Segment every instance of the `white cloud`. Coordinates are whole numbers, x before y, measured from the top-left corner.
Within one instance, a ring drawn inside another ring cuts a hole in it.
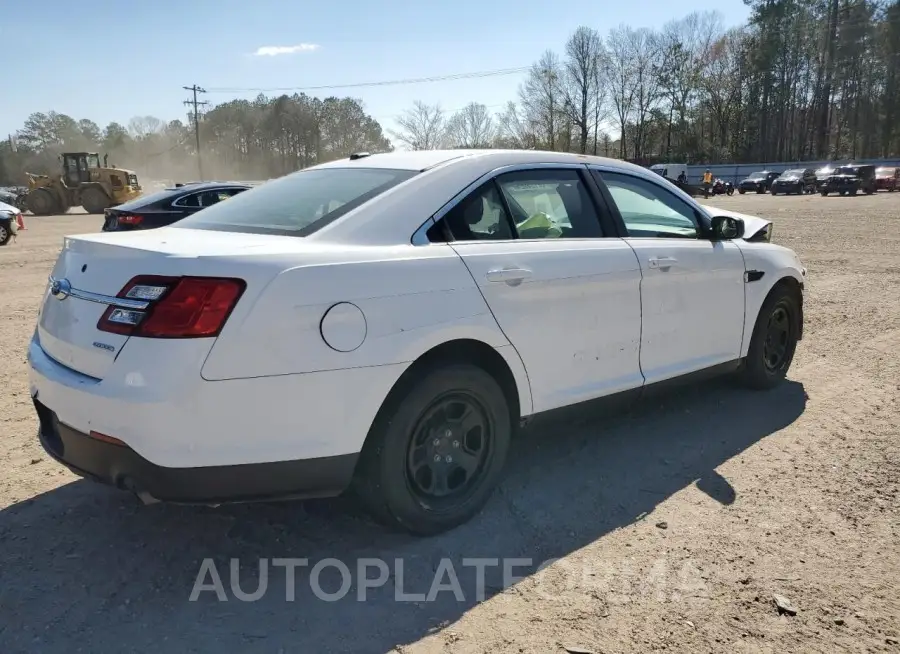
[[[317,44],[301,43],[301,44],[290,46],[263,46],[258,48],[253,54],[256,56],[274,56],[299,53],[302,52],[311,52],[319,49],[321,47]]]

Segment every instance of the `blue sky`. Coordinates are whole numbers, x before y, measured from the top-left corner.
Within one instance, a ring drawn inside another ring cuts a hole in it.
[[[214,104],[238,97],[255,97],[256,91],[212,92],[214,88],[245,89],[316,86],[423,77],[528,66],[548,48],[561,52],[568,35],[582,23],[605,33],[622,22],[635,27],[657,27],[692,11],[719,10],[728,26],[743,22],[749,13],[741,0],[694,0],[689,3],[655,0],[577,2],[568,4],[542,0],[354,0],[309,3],[298,0],[132,0],[91,0],[77,3],[49,0],[40,3],[40,29],[19,29],[34,22],[34,3],[6,0],[3,5],[0,35],[7,57],[13,52],[15,73],[7,74],[7,89],[0,104],[0,136],[17,130],[31,112],[55,110],[79,119],[88,117],[102,126],[113,120],[124,124],[135,115],[151,115],[167,120],[185,116],[186,87],[195,83],[211,91],[203,98]],[[440,104],[450,112],[474,100],[496,109],[515,96],[522,74],[410,85],[309,92],[314,95],[350,95],[362,99],[367,111],[390,130],[395,116],[417,100]],[[284,48],[283,54],[257,55],[263,48]]]

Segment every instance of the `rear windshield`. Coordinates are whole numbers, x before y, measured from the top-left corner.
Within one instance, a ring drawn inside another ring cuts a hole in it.
[[[181,228],[278,235],[306,236],[387,190],[414,176],[417,171],[367,168],[326,168],[301,171],[272,181],[203,210],[173,225]]]
[[[179,191],[176,189],[166,189],[158,192],[142,195],[135,199],[115,207],[118,210],[130,210],[145,206],[171,196],[175,196]]]

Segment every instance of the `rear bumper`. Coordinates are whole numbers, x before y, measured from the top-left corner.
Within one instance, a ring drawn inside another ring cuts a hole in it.
[[[48,454],[78,475],[166,502],[203,504],[283,498],[327,497],[340,494],[350,483],[357,460],[356,454],[271,463],[185,468],[170,468],[153,464],[128,447],[100,440],[59,422],[56,414],[35,398],[34,403],[39,420],[39,440]]]
[[[99,432],[124,442],[139,457],[161,470],[187,470],[193,475],[199,467],[242,470],[247,466],[323,460],[359,454],[379,407],[406,365],[390,365],[211,382],[200,379],[199,370],[212,344],[205,339],[186,339],[180,342],[149,339],[139,347],[124,347],[103,380],[88,377],[60,364],[45,354],[36,335],[29,347],[31,395],[56,415],[57,421],[78,435]],[[64,452],[62,459],[79,468]]]

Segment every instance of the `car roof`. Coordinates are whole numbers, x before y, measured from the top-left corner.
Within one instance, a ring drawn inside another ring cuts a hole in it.
[[[496,168],[508,165],[531,163],[559,163],[563,164],[590,163],[619,168],[630,171],[638,170],[646,172],[646,168],[620,160],[582,154],[534,150],[468,149],[454,149],[450,150],[402,151],[368,155],[354,160],[343,159],[318,165],[308,169],[341,168],[379,168],[415,171],[423,171],[444,165],[450,165],[477,168],[491,167]]]
[[[166,187],[165,190],[178,191],[189,191],[206,190],[223,187],[234,187],[236,186],[250,188],[252,184],[244,182],[210,181],[204,181],[202,182],[185,182],[179,187]]]
[[[308,171],[335,169],[371,169],[375,168],[414,171],[419,173],[379,195],[376,199],[350,211],[307,237],[311,240],[356,244],[383,245],[407,243],[417,229],[450,200],[487,175],[499,172],[504,168],[525,165],[596,165],[658,182],[660,176],[647,168],[620,160],[570,153],[530,150],[439,150],[435,151],[398,152],[370,155],[352,160],[344,159],[315,166],[292,174],[301,175]]]

